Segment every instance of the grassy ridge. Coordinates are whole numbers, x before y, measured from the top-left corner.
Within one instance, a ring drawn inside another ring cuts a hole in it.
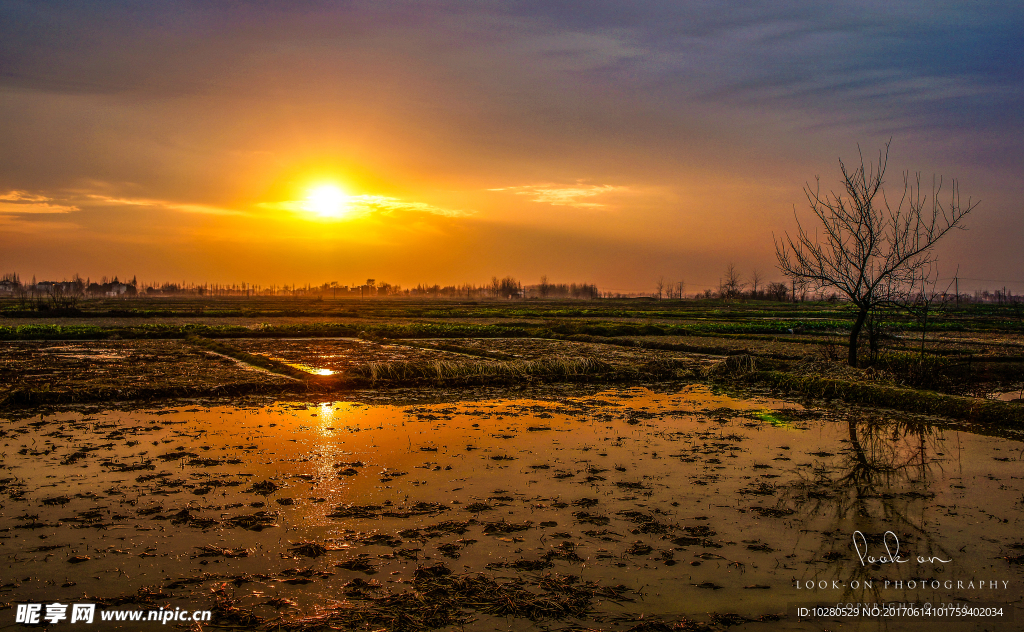
[[[797,393],[819,399],[837,399],[847,402],[933,415],[1006,427],[1024,428],[1024,406],[998,401],[952,395],[923,390],[892,387],[876,384],[797,375],[780,371],[753,371],[743,376],[742,380],[767,385],[784,392]]]
[[[677,299],[608,299],[586,300],[564,299],[492,300],[409,298],[369,298],[361,300],[308,297],[226,296],[193,296],[181,297],[90,298],[80,300],[75,309],[83,313],[126,314],[169,314],[182,315],[219,312],[232,314],[283,313],[310,315],[327,311],[383,315],[463,315],[469,313],[481,315],[514,314],[585,316],[590,315],[623,317],[701,313],[718,315],[813,314],[850,314],[852,307],[845,302],[809,301],[796,303],[765,300]],[[952,304],[935,307],[952,314],[1001,316],[1014,312],[1014,305],[1006,303],[965,303],[958,307]],[[0,298],[0,312],[38,311],[10,298]]]
[[[382,324],[316,323],[245,326],[239,325],[174,324],[145,324],[118,326],[36,324],[9,326],[0,326],[0,340],[175,339],[200,336],[210,338],[263,337],[351,337],[361,336],[398,339],[409,338],[532,337],[550,338],[559,335],[585,335],[603,337],[639,336],[734,335],[766,334],[787,335],[788,330],[797,327],[807,331],[832,331],[843,326],[840,321],[822,321],[811,325],[789,322],[761,323],[705,323],[669,325],[623,323],[594,323],[574,322],[536,324],[515,322],[497,325],[441,323]]]
[[[414,319],[445,321],[460,319],[541,320],[578,327],[574,321],[628,320],[633,326],[656,319],[674,321],[684,328],[671,330],[676,333],[785,333],[786,329],[799,328],[811,331],[849,330],[855,316],[850,306],[843,303],[813,302],[795,304],[764,301],[725,302],[718,300],[641,300],[607,299],[592,301],[554,300],[503,301],[433,300],[414,299],[320,300],[315,298],[225,297],[181,297],[172,299],[87,299],[74,310],[27,310],[14,300],[0,300],[0,316],[10,318],[76,318],[87,322],[92,318],[152,319],[167,318],[326,318],[344,321],[355,319],[387,320]],[[928,329],[932,331],[1007,331],[1024,332],[1024,306],[984,304],[951,308],[937,307],[930,316]],[[880,315],[886,326],[898,331],[919,331],[919,325],[912,317],[900,311],[889,311]]]

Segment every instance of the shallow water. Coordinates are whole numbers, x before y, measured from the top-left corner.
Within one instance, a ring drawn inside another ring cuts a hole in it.
[[[967,601],[1002,604],[1022,622],[1024,530],[1024,443],[938,427],[915,418],[867,410],[808,410],[795,403],[762,398],[738,399],[694,385],[671,394],[636,388],[423,404],[339,402],[195,405],[149,410],[75,410],[1,422],[0,549],[8,563],[0,581],[0,603],[84,602],[157,593],[151,604],[194,609],[211,608],[218,588],[261,617],[297,617],[346,599],[359,602],[357,578],[381,584],[364,590],[376,595],[410,590],[416,569],[442,562],[456,574],[483,572],[502,581],[520,578],[534,590],[545,573],[629,589],[620,600],[596,597],[586,621],[525,620],[472,612],[472,629],[532,629],[576,623],[593,629],[627,629],[641,620],[685,618],[740,629],[879,629],[877,621],[771,620],[795,603]],[[906,563],[863,565],[852,540],[858,530],[870,556],[882,556],[886,531]],[[993,623],[975,622],[955,629],[993,629]],[[14,623],[13,610],[0,611],[2,624]],[[904,629],[904,621],[890,619],[886,629]],[[919,565],[917,555],[937,560]]]

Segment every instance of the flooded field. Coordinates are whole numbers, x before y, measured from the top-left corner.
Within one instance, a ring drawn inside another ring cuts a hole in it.
[[[0,579],[0,603],[98,603],[100,609],[211,609],[215,624],[252,629],[564,629],[730,629],[747,630],[904,629],[901,620],[798,620],[789,605],[858,602],[962,602],[1000,604],[1024,622],[1024,445],[1018,436],[988,436],[932,424],[920,417],[858,408],[810,409],[784,400],[729,396],[695,384],[680,389],[547,387],[515,392],[497,390],[447,402],[392,395],[359,401],[198,400],[139,410],[68,408],[0,421],[0,551],[6,560]],[[973,621],[954,629],[1012,629],[1013,624]],[[9,609],[0,611],[5,627],[15,620]],[[886,550],[900,563],[879,563]]]

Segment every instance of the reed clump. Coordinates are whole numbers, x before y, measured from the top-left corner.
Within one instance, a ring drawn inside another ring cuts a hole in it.
[[[535,360],[497,361],[474,361],[442,360],[371,362],[350,371],[346,377],[354,385],[387,386],[423,384],[442,385],[467,385],[512,384],[528,382],[586,382],[595,381],[612,382],[673,379],[688,376],[689,364],[669,359],[659,359],[636,365],[616,365],[589,357],[554,356]]]
[[[542,379],[555,379],[571,381],[615,375],[617,370],[609,364],[589,358],[571,358],[562,356],[535,360],[482,362],[442,360],[371,362],[353,369],[348,376],[355,381],[364,380],[373,385],[397,383],[411,383],[424,382],[438,384],[458,383],[471,384],[530,381]]]
[[[729,355],[723,361],[717,362],[701,369],[699,373],[703,378],[712,378],[716,376],[742,376],[754,372],[757,368],[758,364],[754,356],[748,354]]]

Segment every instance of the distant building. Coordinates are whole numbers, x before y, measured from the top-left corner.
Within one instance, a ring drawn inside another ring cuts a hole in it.
[[[86,295],[94,297],[112,297],[133,296],[138,293],[135,285],[123,283],[116,280],[106,283],[91,283],[85,290]]]
[[[110,283],[109,288],[106,292],[106,296],[111,297],[115,297],[122,296],[129,293],[130,290],[134,290],[134,287],[128,285],[123,283]]]

